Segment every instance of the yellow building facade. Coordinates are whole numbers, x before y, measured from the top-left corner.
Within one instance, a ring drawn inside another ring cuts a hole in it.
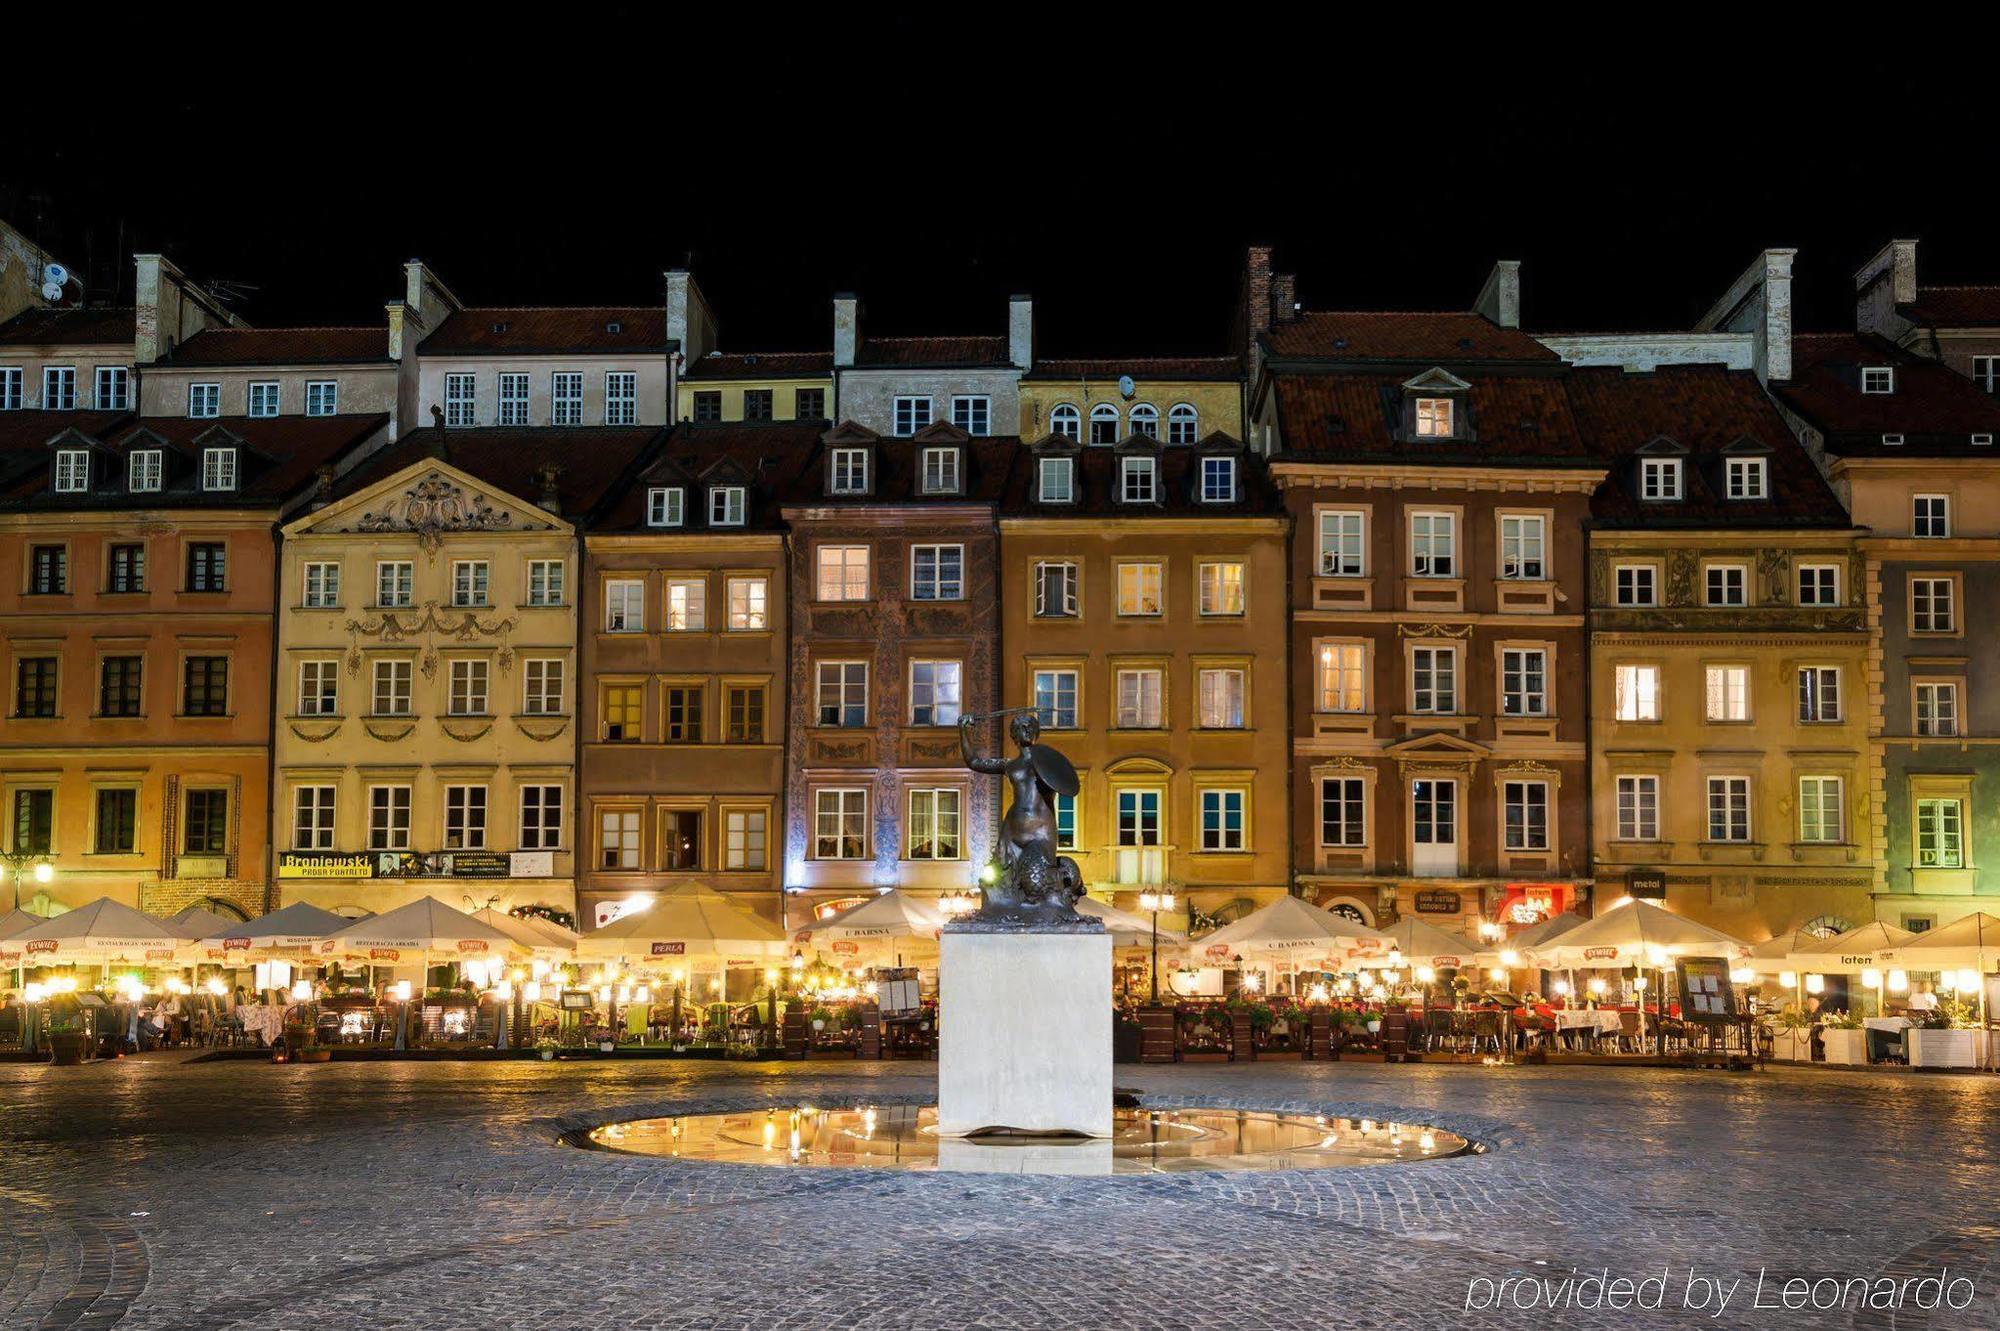
[[[280,905],[303,900],[345,913],[380,912],[430,894],[456,907],[542,905],[574,912],[576,600],[580,572],[575,527],[557,514],[406,441],[337,498],[283,528],[279,601],[272,877]]]
[[[833,408],[834,388],[831,353],[753,353],[731,354],[713,352],[689,363],[678,381],[675,420],[708,424],[753,421],[827,420]]]
[[[1132,434],[1148,435],[1170,444],[1191,444],[1216,432],[1243,438],[1243,376],[1234,357],[1133,358],[1122,359],[1057,359],[1038,361],[1021,379],[1019,386],[1020,417],[1017,432],[1024,441],[1059,434],[1085,444],[1114,444]],[[1121,381],[1130,378],[1132,391],[1127,394]]]

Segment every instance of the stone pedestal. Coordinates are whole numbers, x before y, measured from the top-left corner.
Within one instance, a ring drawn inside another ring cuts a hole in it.
[[[977,931],[946,927],[941,937],[938,1132],[953,1137],[994,1129],[1107,1137],[1112,1133],[1112,1051],[1111,939],[1104,931]]]

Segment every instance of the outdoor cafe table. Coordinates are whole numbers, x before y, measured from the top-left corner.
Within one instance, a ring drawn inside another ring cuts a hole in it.
[[[241,1005],[236,1010],[238,1020],[246,1033],[256,1035],[262,1044],[271,1045],[283,1030],[284,1020],[281,1006],[268,1005]]]
[[[1555,1009],[1552,1013],[1557,1031],[1573,1030],[1593,1030],[1600,1035],[1616,1036],[1621,1032],[1622,1024],[1621,1014],[1615,1010],[1597,1009]]]

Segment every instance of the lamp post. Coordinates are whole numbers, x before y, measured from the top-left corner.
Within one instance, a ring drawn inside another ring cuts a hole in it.
[[[14,909],[21,909],[21,884],[23,879],[31,876],[36,884],[45,886],[54,880],[55,870],[44,851],[9,850],[0,852],[0,868],[13,882]]]
[[[1151,964],[1150,968],[1151,1000],[1156,1007],[1159,1002],[1159,980],[1158,971],[1159,959],[1158,916],[1161,910],[1173,911],[1177,900],[1172,892],[1146,888],[1140,893],[1139,902],[1141,909],[1148,911],[1151,917]]]

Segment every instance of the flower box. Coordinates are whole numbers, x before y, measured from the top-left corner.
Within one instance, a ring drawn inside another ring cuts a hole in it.
[[[1935,1029],[1913,1028],[1906,1033],[1911,1068],[1976,1068],[1980,1066],[1984,1032],[1976,1029]]]
[[[1825,1061],[1828,1065],[1863,1065],[1867,1064],[1866,1031],[1861,1029],[1826,1028],[1822,1033]]]
[[[1777,1060],[1801,1062],[1810,1062],[1812,1057],[1809,1029],[1788,1030],[1780,1028],[1774,1032],[1772,1057]]]

